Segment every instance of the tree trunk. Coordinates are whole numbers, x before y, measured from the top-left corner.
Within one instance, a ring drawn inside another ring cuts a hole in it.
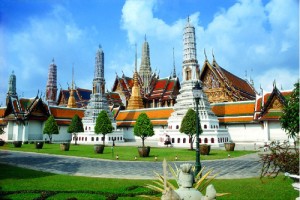
[[[105,134],[103,134],[103,145],[105,145]]]
[[[77,135],[78,134],[74,133],[75,139],[75,145],[77,145]]]
[[[145,138],[143,136],[142,139],[142,146],[144,147],[145,146],[144,143]]]
[[[190,150],[193,150],[193,140],[191,136],[189,136],[190,146]]]
[[[52,134],[47,135],[49,136],[49,142],[51,145],[52,141]]]

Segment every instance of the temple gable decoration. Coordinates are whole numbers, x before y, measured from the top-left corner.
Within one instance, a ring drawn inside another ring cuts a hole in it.
[[[278,90],[276,86],[274,86],[273,90],[265,104],[263,106],[259,115],[258,119],[261,120],[277,120],[281,117],[283,108],[286,102],[285,98],[282,93]]]
[[[200,79],[203,83],[203,87],[206,94],[210,103],[230,102],[243,101],[254,100],[257,92],[255,91],[254,86],[250,84],[247,80],[244,80],[236,76],[219,66],[213,55],[213,60],[212,64],[206,59],[205,59],[200,75]]]

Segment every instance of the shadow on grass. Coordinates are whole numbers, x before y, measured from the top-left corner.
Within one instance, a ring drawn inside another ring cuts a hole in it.
[[[33,170],[26,169],[20,168],[6,164],[4,164],[0,163],[0,171],[6,173],[0,173],[0,178],[1,180],[8,179],[29,179],[43,177],[50,176],[54,175],[52,173],[42,172],[37,171]]]

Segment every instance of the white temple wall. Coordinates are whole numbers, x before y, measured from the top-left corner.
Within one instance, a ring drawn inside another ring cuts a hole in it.
[[[5,141],[9,140],[8,139],[8,128],[7,127],[9,126],[2,127],[4,128],[3,131],[4,129],[4,134],[0,135],[0,139],[4,140]]]
[[[67,130],[68,126],[59,126],[59,134],[53,134],[52,137],[52,142],[64,142],[71,141],[72,135],[73,134],[68,133]],[[49,140],[49,136],[47,134],[43,134],[43,139],[48,141]]]
[[[264,142],[263,128],[261,124],[257,123],[253,124],[227,124],[226,127],[227,128],[230,135],[232,141],[235,142]]]
[[[39,121],[29,121],[27,126],[28,131],[28,135],[27,139],[28,141],[37,140],[43,140],[43,123],[45,122]]]
[[[289,139],[287,135],[283,129],[281,127],[280,122],[270,121],[268,123],[269,128],[270,140],[271,141],[276,141],[278,140],[282,142],[285,140],[289,140]]]

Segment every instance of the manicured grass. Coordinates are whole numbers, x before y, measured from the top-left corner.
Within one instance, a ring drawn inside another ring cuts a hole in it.
[[[125,200],[142,199],[137,195],[146,194],[155,194],[151,191],[143,187],[146,183],[151,183],[151,180],[138,180],[116,179],[95,178],[61,175],[36,171],[0,164],[0,171],[6,173],[0,173],[1,186],[0,195],[0,199],[46,199],[41,197],[47,197],[47,200],[54,199],[69,199],[73,198],[80,199],[112,199]],[[222,200],[231,199],[236,199],[240,200],[249,199],[273,199],[294,199],[298,196],[298,192],[293,189],[291,185],[292,181],[288,178],[284,179],[282,175],[274,179],[263,179],[263,182],[258,178],[239,179],[225,180],[217,179],[212,182],[218,193],[230,193],[230,195],[217,198]]]
[[[16,148],[11,144],[5,144],[4,146],[0,147],[0,149],[7,150],[23,151],[32,152],[53,154],[83,157],[93,158],[110,159],[114,160],[118,154],[119,160],[131,161],[135,160],[135,155],[139,161],[154,161],[156,155],[158,161],[162,161],[165,157],[169,161],[174,161],[177,155],[178,161],[186,161],[195,160],[195,152],[187,149],[179,148],[166,148],[151,147],[150,157],[145,158],[139,157],[137,147],[129,146],[116,146],[112,148],[111,146],[106,146],[103,154],[95,154],[93,148],[95,147],[92,145],[77,145],[71,144],[70,151],[61,151],[59,145],[60,144],[44,144],[43,149],[35,149],[35,144],[23,144],[21,148]],[[231,158],[237,157],[252,153],[255,153],[255,151],[236,151],[228,152],[224,150],[218,150],[212,148],[209,155],[201,155],[201,160],[206,160],[223,159],[228,158],[228,154],[230,154]]]

